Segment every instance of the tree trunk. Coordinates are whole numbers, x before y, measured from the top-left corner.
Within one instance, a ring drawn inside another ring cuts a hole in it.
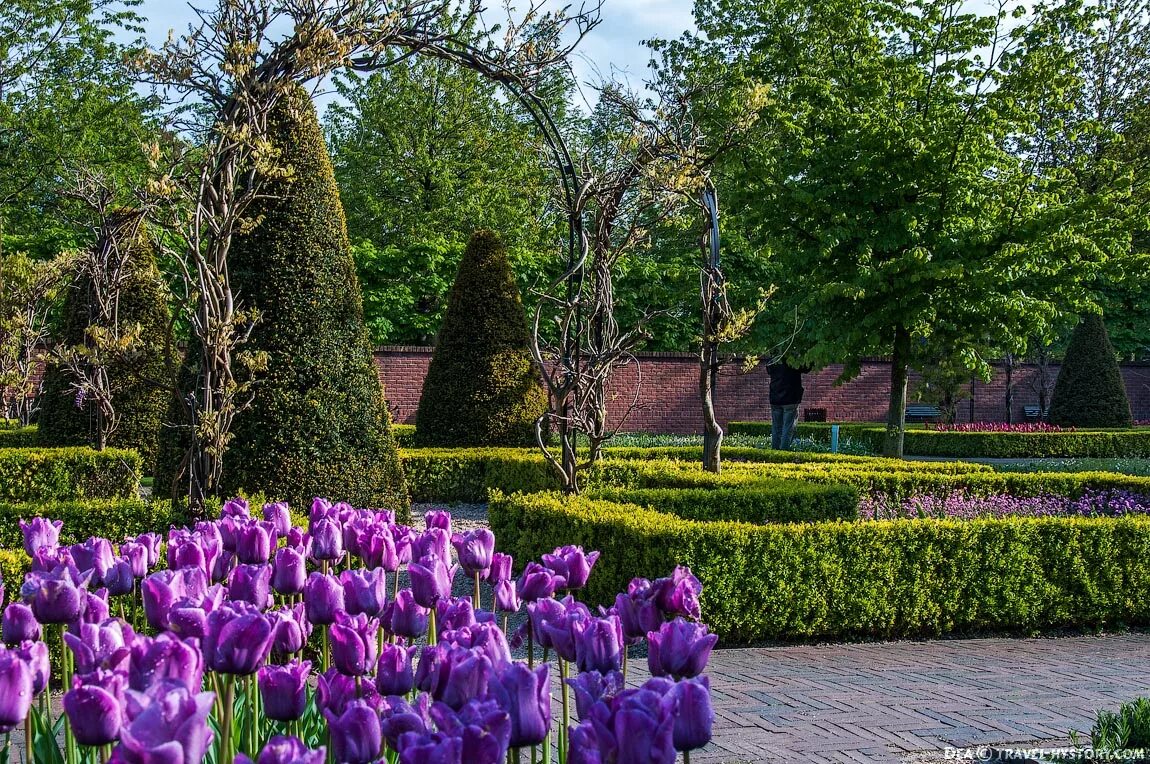
[[[558,428],[561,445],[561,463],[564,481],[563,490],[565,494],[574,495],[579,494],[576,442],[577,432],[567,424],[566,419],[562,419]]]
[[[899,325],[896,329],[891,362],[891,378],[890,397],[883,450],[884,457],[902,458],[904,450],[905,419],[910,349],[910,334],[905,328]]]
[[[1014,359],[1013,354],[1007,354],[1005,360],[1005,369],[1006,375],[1005,388],[1006,424],[1013,424],[1014,400],[1014,386],[1013,381]]]
[[[721,473],[721,445],[724,433],[718,422],[715,414],[714,397],[718,375],[718,349],[713,341],[707,340],[701,355],[699,386],[704,418],[703,469],[716,474]]]

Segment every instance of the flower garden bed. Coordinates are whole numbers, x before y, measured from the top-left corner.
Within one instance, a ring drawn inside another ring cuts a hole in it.
[[[581,497],[536,494],[492,497],[490,522],[506,552],[531,557],[561,538],[604,551],[599,573],[587,592],[591,603],[604,603],[631,575],[649,575],[672,561],[689,566],[704,584],[703,608],[710,626],[727,644],[776,639],[912,637],[983,631],[1028,632],[1068,627],[1082,628],[1150,622],[1150,517],[1095,518],[1060,517],[957,520],[936,519],[760,525],[743,522],[691,520],[649,507]]]
[[[168,531],[167,539],[148,533],[115,544],[101,537],[62,547],[60,522],[36,517],[22,524],[24,552],[36,562],[21,584],[8,578],[12,600],[3,611],[0,665],[0,731],[22,735],[35,760],[75,764],[109,760],[117,764],[231,762],[504,764],[525,750],[559,762],[610,761],[667,764],[708,742],[714,720],[705,665],[717,639],[699,620],[700,582],[684,567],[661,579],[632,579],[606,612],[593,612],[570,596],[593,580],[599,554],[566,544],[525,565],[514,579],[512,557],[494,553],[495,538],[487,528],[453,534],[450,514],[429,511],[424,531],[404,526],[389,511],[357,509],[316,499],[305,528],[293,526],[288,506],[272,503],[253,518],[245,501],[228,501],[220,519]],[[645,642],[650,681],[626,690],[627,646]],[[65,689],[58,719],[46,692],[53,680]],[[451,596],[456,572],[474,585],[474,596]],[[526,609],[521,631],[506,634],[508,617]],[[514,660],[511,644],[526,643],[527,660]],[[482,579],[494,586],[484,602]]]

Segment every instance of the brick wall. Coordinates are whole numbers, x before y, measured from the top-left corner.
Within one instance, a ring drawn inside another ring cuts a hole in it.
[[[638,408],[631,412],[624,430],[694,434],[702,430],[697,390],[698,372],[697,356],[687,353],[647,353],[639,355],[639,367],[626,367],[612,380],[610,413],[617,418],[631,405],[638,389]],[[806,392],[802,408],[825,408],[830,421],[881,421],[885,416],[888,396],[889,362],[875,360],[864,362],[860,375],[844,385],[833,384],[843,367],[835,365],[804,378]],[[378,349],[375,358],[395,422],[413,423],[423,380],[432,355],[430,347],[392,346]],[[764,420],[769,418],[768,377],[764,365],[744,374],[734,367],[724,369],[718,388],[717,410],[723,423],[734,420]],[[974,383],[974,421],[1005,421],[1006,370],[999,368],[990,383]],[[1150,364],[1126,364],[1122,369],[1135,418],[1150,421]],[[1018,365],[1013,374],[1015,421],[1023,421],[1023,406],[1037,405],[1038,397],[1034,382],[1037,370],[1031,365]],[[969,399],[959,405],[959,421],[971,421]],[[912,394],[918,377],[911,375]],[[1057,367],[1051,368],[1051,381],[1057,374]]]

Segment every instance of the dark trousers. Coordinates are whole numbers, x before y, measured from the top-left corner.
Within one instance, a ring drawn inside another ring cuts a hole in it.
[[[773,449],[780,450],[789,450],[795,433],[797,418],[798,404],[771,407],[771,444]]]

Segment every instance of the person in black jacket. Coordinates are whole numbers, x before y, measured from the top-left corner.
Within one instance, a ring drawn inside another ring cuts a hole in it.
[[[797,419],[797,412],[803,397],[802,375],[805,369],[792,368],[784,357],[767,367],[770,379],[771,431],[771,444],[773,449],[789,450],[794,436]]]

